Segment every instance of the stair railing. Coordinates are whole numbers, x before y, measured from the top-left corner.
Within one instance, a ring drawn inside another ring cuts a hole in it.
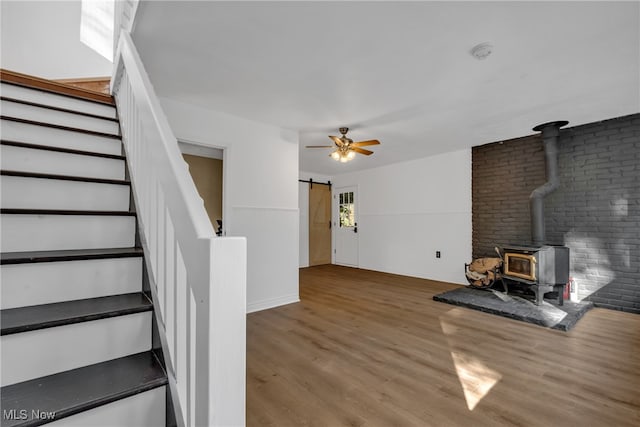
[[[242,237],[216,237],[212,226],[180,152],[176,140],[129,34],[122,31],[115,60],[112,90],[117,104],[128,167],[139,223],[139,233],[152,294],[178,424],[186,426],[235,426],[245,424],[245,394],[246,240]]]

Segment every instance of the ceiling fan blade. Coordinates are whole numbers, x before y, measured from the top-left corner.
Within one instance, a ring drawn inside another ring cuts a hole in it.
[[[306,146],[306,148],[335,148],[335,146],[333,145],[325,145],[319,146],[321,145],[317,145],[315,146]]]
[[[351,146],[352,147],[358,147],[374,145],[378,145],[381,143],[377,140],[368,140],[364,141],[361,141],[352,143]]]
[[[369,155],[373,154],[373,151],[368,150],[359,148],[357,147],[353,147],[353,145],[351,145],[350,149],[358,153],[365,155]]]
[[[338,146],[342,146],[343,144],[342,140],[338,137],[334,136],[329,136],[329,138],[333,140]]]

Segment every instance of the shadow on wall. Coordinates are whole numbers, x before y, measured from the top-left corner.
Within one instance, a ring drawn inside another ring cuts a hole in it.
[[[551,243],[564,244],[571,248],[571,274],[577,282],[579,298],[592,301],[601,307],[640,313],[640,195],[640,173],[637,165],[640,160],[640,114],[568,129],[561,134],[559,144],[560,188],[548,197],[545,208],[547,232]]]
[[[581,232],[571,231],[566,234],[564,244],[570,248],[570,256],[571,276],[578,288],[578,299],[582,301],[605,287],[615,279],[615,272],[610,268],[611,262],[606,250],[606,243],[600,239],[591,237],[585,232]]]
[[[571,248],[571,273],[578,287],[578,296],[580,300],[585,299],[596,302],[598,306],[640,313],[640,300],[637,296],[638,286],[632,276],[638,274],[637,253],[634,260],[633,250],[637,250],[637,238],[626,224],[632,226],[638,223],[632,219],[640,217],[640,211],[630,216],[628,198],[621,194],[613,194],[609,200],[589,200],[589,196],[585,197],[585,214],[573,218],[573,228],[564,234],[562,243]],[[593,215],[600,217],[600,220],[593,221]]]

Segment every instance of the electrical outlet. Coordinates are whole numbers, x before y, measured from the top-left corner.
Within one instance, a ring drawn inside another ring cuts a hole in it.
[[[440,251],[436,251],[436,258],[441,258],[441,253]]]

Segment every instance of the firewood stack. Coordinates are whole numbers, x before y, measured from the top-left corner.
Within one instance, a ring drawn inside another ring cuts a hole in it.
[[[485,288],[490,286],[498,279],[500,279],[500,270],[502,266],[502,260],[499,258],[477,258],[472,263],[467,265],[466,272],[466,276],[470,284],[475,287]]]

